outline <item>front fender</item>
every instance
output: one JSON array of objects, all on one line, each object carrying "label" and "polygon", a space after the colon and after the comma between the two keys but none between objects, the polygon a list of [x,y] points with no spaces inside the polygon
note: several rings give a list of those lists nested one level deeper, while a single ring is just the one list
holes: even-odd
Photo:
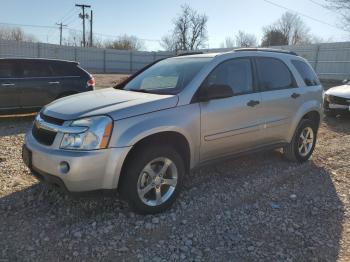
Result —
[{"label": "front fender", "polygon": [[190,165],[192,167],[198,162],[199,158],[200,132],[200,109],[198,104],[189,104],[191,105],[182,106],[159,111],[143,115],[121,120],[115,122],[113,134],[110,143],[110,147],[126,147],[133,146],[138,142],[147,137],[155,134],[169,131],[178,133],[184,136],[189,145],[191,158]]}]

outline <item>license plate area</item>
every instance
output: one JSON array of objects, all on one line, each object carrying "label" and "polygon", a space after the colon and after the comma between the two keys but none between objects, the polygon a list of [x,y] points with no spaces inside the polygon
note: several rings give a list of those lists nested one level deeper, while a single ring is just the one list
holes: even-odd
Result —
[{"label": "license plate area", "polygon": [[31,169],[32,167],[32,152],[24,145],[22,148],[22,157],[23,161],[28,168]]}]

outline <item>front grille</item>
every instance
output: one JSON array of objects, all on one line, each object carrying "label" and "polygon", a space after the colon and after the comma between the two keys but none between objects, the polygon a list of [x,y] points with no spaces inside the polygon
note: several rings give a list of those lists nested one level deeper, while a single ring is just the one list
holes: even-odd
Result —
[{"label": "front grille", "polygon": [[48,146],[52,145],[56,136],[57,133],[53,131],[46,130],[39,127],[34,123],[32,130],[33,137],[40,143]]},{"label": "front grille", "polygon": [[340,97],[329,95],[328,98],[328,102],[332,104],[345,105],[350,105],[350,102],[348,102],[350,99]]}]

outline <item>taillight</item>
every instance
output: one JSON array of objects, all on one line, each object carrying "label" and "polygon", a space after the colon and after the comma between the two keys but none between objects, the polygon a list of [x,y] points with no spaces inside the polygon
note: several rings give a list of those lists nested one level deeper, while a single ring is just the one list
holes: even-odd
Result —
[{"label": "taillight", "polygon": [[94,88],[95,84],[95,79],[92,77],[91,79],[87,81],[87,86],[90,87]]}]

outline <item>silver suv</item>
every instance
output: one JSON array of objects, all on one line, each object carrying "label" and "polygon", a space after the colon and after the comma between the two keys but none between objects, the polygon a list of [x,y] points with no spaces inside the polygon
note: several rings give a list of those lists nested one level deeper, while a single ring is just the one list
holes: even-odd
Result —
[{"label": "silver suv", "polygon": [[71,193],[81,193],[85,191],[117,190],[122,198],[126,199],[134,210],[140,213],[155,213],[165,210],[173,203],[181,188],[184,178],[192,169],[222,158],[263,149],[282,148],[287,159],[299,162],[308,160],[314,149],[322,112],[323,90],[316,75],[306,60],[293,53],[268,49],[240,49],[228,53],[191,55],[169,58],[153,64],[116,87],[75,95],[55,101],[42,109],[35,119],[32,129],[26,134],[23,155],[24,161],[37,178]]}]

